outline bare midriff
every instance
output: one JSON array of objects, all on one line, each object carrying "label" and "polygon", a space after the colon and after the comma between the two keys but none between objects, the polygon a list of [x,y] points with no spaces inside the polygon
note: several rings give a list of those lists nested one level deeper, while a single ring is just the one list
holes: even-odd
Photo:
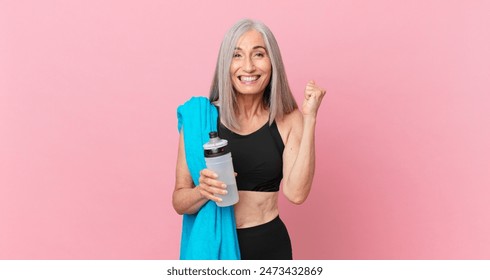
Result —
[{"label": "bare midriff", "polygon": [[245,191],[239,191],[239,202],[234,207],[237,228],[246,228],[264,224],[274,219],[279,214],[278,205],[278,192],[267,192]]}]

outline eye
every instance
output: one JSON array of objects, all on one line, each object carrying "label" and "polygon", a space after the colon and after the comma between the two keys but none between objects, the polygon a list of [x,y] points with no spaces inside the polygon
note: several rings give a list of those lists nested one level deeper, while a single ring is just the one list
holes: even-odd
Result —
[{"label": "eye", "polygon": [[237,58],[241,57],[241,54],[237,53],[234,53],[233,58]]},{"label": "eye", "polygon": [[257,57],[265,57],[265,54],[261,52],[259,52],[254,55]]}]

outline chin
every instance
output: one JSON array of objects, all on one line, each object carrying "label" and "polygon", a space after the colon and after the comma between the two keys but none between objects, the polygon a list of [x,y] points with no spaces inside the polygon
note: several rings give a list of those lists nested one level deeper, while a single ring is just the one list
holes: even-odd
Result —
[{"label": "chin", "polygon": [[264,91],[235,91],[239,94],[244,95],[260,95],[264,93]]}]

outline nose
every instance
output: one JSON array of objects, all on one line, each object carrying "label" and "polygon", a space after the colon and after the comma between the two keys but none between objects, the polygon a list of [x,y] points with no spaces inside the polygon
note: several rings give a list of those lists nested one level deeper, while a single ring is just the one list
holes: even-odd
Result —
[{"label": "nose", "polygon": [[249,72],[249,73],[254,71],[255,70],[255,66],[253,61],[251,57],[247,57],[244,61],[242,67],[244,71]]}]

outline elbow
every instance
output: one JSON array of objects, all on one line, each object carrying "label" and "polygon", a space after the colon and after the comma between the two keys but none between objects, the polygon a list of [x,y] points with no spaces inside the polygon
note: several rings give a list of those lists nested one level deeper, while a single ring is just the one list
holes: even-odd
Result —
[{"label": "elbow", "polygon": [[180,215],[184,214],[183,211],[183,210],[180,206],[179,208],[179,203],[177,201],[177,197],[176,197],[177,195],[175,190],[172,195],[172,205],[176,213]]},{"label": "elbow", "polygon": [[179,203],[175,203],[173,200],[173,207],[176,213],[180,215],[185,215],[183,214],[191,215],[196,214],[199,210],[199,208],[191,206],[192,207],[184,207]]},{"label": "elbow", "polygon": [[192,196],[190,192],[189,191],[185,192],[184,192],[177,190],[173,192],[172,199],[172,205],[177,214],[181,215],[186,214],[192,215],[197,213],[205,202],[207,201],[203,199],[200,199],[196,201],[192,201]]},{"label": "elbow", "polygon": [[188,214],[194,214],[198,211],[194,211],[193,209],[185,209],[181,207],[179,207],[175,204],[173,204],[173,207],[177,214],[181,215]]},{"label": "elbow", "polygon": [[193,211],[193,209],[191,209],[184,207],[183,203],[177,198],[175,192],[174,193],[172,199],[172,205],[176,213],[180,215],[189,214],[194,214],[198,211]]},{"label": "elbow", "polygon": [[180,215],[186,214],[184,210],[179,208],[177,208],[174,204],[174,209],[177,214]]},{"label": "elbow", "polygon": [[307,196],[301,196],[297,195],[299,196],[288,197],[288,200],[294,204],[296,205],[300,205],[306,201]]},{"label": "elbow", "polygon": [[175,201],[174,199],[172,202],[172,204],[174,209],[177,214],[181,215],[185,214],[184,208],[183,210],[180,206],[179,208],[178,204]]},{"label": "elbow", "polygon": [[305,202],[308,196],[309,192],[289,192],[285,190],[284,193],[287,199],[292,203],[296,205],[299,205]]},{"label": "elbow", "polygon": [[310,184],[307,184],[300,187],[295,186],[294,188],[291,188],[292,186],[285,185],[283,189],[284,190],[284,194],[289,201],[294,204],[297,205],[303,204],[306,200],[307,199],[310,192],[311,186]]}]

